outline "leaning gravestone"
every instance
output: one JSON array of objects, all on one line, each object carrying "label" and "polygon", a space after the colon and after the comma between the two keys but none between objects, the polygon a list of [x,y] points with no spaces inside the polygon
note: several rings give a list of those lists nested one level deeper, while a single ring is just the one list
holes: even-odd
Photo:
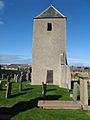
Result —
[{"label": "leaning gravestone", "polygon": [[7,78],[7,85],[6,94],[6,98],[9,98],[11,94],[11,90],[12,84],[10,81],[10,77],[8,75]]},{"label": "leaning gravestone", "polygon": [[19,81],[19,91],[22,91],[22,84],[23,76],[21,74]]},{"label": "leaning gravestone", "polygon": [[2,90],[2,81],[0,79],[0,90]]},{"label": "leaning gravestone", "polygon": [[42,95],[45,96],[46,94],[46,83],[42,82]]}]

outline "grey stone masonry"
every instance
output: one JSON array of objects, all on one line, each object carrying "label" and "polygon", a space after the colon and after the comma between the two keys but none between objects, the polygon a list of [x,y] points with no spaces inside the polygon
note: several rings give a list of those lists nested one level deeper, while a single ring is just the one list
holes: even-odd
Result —
[{"label": "grey stone masonry", "polygon": [[66,17],[60,13],[57,9],[52,6],[51,6],[48,8],[43,12],[39,15],[34,18],[33,34],[32,49],[32,65],[31,84],[34,85],[42,85],[43,80],[44,80],[47,78],[48,83],[53,83],[51,84],[57,85],[64,88],[70,89],[71,87],[71,78],[69,66],[67,65],[66,48]]},{"label": "grey stone masonry", "polygon": [[85,79],[80,79],[80,100],[82,105],[87,106],[88,106],[88,94],[87,81],[89,80]]}]

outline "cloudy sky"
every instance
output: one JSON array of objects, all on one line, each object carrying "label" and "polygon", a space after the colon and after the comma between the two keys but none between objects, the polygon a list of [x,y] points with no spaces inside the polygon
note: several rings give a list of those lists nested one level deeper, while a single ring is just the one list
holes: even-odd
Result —
[{"label": "cloudy sky", "polygon": [[[39,14],[50,5],[50,0],[0,0],[0,64],[19,63],[31,63],[32,55],[32,41],[33,23],[33,17]],[[60,12],[66,16],[67,16],[67,56],[69,65],[79,65],[90,66],[90,0],[51,0],[51,2]]]}]

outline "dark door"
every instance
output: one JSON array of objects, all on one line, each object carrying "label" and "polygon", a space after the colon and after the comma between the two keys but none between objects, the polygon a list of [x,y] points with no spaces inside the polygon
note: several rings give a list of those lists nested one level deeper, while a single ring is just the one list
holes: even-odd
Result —
[{"label": "dark door", "polygon": [[47,82],[49,83],[53,83],[53,70],[47,70]]}]

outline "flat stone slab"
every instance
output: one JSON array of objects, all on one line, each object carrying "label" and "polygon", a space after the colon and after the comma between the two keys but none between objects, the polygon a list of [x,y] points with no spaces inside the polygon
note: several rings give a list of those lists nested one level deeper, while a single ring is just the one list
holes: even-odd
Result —
[{"label": "flat stone slab", "polygon": [[55,101],[43,100],[39,100],[38,103],[38,107],[49,109],[81,109],[81,105],[80,102],[76,101]]}]

